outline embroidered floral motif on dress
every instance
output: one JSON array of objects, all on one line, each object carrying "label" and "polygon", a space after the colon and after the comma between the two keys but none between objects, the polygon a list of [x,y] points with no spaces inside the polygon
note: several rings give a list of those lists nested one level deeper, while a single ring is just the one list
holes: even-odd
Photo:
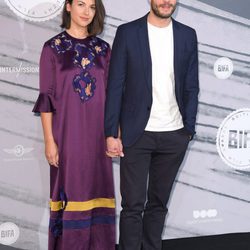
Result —
[{"label": "embroidered floral motif on dress", "polygon": [[57,54],[64,53],[69,50],[73,47],[72,41],[65,36],[65,34],[61,34],[59,35],[55,38],[52,40],[51,47],[57,51],[55,52],[59,53]]},{"label": "embroidered floral motif on dress", "polygon": [[56,37],[52,40],[51,47],[59,54],[64,53],[72,49],[74,50],[75,54],[73,58],[73,62],[75,66],[81,68],[81,73],[76,75],[73,80],[73,86],[74,90],[79,96],[82,102],[89,101],[94,95],[96,88],[96,78],[92,77],[89,70],[95,65],[95,61],[96,57],[101,56],[106,56],[108,47],[108,44],[99,40],[95,37],[90,37],[85,40],[85,43],[80,43],[78,40],[74,45],[74,41],[67,37],[64,32]]},{"label": "embroidered floral motif on dress", "polygon": [[83,71],[80,75],[76,75],[73,82],[74,88],[75,91],[79,93],[80,99],[84,101],[88,101],[89,99],[93,97],[95,89],[96,89],[96,84],[95,86],[96,79],[91,76],[89,72],[85,71]]}]

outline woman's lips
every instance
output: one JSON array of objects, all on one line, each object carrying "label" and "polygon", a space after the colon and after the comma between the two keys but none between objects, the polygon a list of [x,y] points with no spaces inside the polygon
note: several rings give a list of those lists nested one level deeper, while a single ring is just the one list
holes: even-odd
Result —
[{"label": "woman's lips", "polygon": [[84,17],[80,17],[81,19],[81,20],[85,21],[89,21],[89,18]]}]

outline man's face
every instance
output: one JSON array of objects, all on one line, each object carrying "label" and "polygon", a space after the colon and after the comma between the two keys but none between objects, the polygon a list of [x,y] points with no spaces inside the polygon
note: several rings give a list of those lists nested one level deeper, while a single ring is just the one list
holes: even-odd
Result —
[{"label": "man's face", "polygon": [[171,17],[171,16],[175,10],[176,6],[176,1],[178,0],[151,0],[151,7],[152,11],[157,17],[165,19]]}]

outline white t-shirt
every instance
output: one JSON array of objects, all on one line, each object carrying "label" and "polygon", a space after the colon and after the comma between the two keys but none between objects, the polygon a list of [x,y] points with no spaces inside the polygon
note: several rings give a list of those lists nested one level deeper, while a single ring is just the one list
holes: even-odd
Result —
[{"label": "white t-shirt", "polygon": [[176,99],[175,92],[174,65],[174,56],[173,33],[172,21],[167,27],[161,28],[152,25],[148,22],[148,32],[152,63],[152,81],[153,101],[150,116],[145,130],[150,131],[156,131],[160,132],[167,131],[171,131],[179,129],[183,127],[183,123],[182,119]]}]

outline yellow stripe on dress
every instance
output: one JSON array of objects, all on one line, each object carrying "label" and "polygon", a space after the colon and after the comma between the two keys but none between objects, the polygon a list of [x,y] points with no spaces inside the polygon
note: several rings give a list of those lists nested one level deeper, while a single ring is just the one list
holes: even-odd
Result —
[{"label": "yellow stripe on dress", "polygon": [[[95,208],[115,208],[115,199],[105,198],[97,198],[92,200],[81,202],[68,201],[67,205],[64,211],[86,211],[91,210]],[[62,208],[63,202],[61,201],[50,201],[50,205],[51,211],[58,211]]]}]

